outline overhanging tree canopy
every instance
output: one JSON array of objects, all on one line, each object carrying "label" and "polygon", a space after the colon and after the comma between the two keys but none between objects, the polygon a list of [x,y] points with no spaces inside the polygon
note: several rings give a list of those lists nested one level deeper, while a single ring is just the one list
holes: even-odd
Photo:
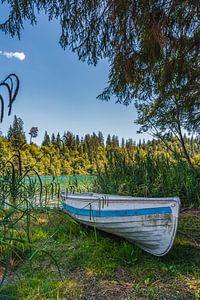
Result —
[{"label": "overhanging tree canopy", "polygon": [[[95,65],[99,59],[106,58],[110,64],[109,85],[99,97],[107,101],[111,95],[115,95],[119,103],[129,104],[133,99],[137,101],[140,117],[138,121],[146,131],[151,125],[153,118],[158,117],[160,109],[165,113],[168,109],[168,104],[175,101],[184,117],[181,126],[189,131],[198,131],[200,124],[200,103],[199,92],[200,74],[199,70],[200,44],[200,22],[199,1],[192,0],[188,1],[164,0],[141,1],[127,0],[34,0],[26,1],[8,0],[7,2],[10,7],[10,13],[4,24],[0,24],[0,30],[13,36],[20,34],[24,21],[28,19],[32,24],[36,24],[36,13],[44,10],[51,21],[54,17],[59,20],[61,27],[60,45],[64,48],[68,47],[78,54],[79,59]],[[148,106],[151,113],[146,114]]]}]

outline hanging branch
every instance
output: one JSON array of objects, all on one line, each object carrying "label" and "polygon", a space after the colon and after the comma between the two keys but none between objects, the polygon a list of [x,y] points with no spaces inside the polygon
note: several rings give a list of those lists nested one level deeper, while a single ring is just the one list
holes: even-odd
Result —
[{"label": "hanging branch", "polygon": [[0,94],[1,109],[0,116],[0,123],[2,123],[4,115],[4,103],[3,98]]},{"label": "hanging branch", "polygon": [[[8,113],[8,117],[11,113],[13,103],[15,100],[19,90],[19,84],[20,84],[18,76],[15,74],[13,73],[9,75],[1,82],[0,83],[0,87],[6,87],[8,94],[8,102],[9,100],[8,109],[9,107]],[[0,94],[1,111],[0,112],[0,123],[2,123],[4,115],[4,104],[5,100],[3,96]]]}]

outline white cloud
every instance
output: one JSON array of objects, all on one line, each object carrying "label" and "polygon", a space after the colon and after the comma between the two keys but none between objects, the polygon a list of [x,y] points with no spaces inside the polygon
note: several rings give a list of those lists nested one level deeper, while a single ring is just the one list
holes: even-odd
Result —
[{"label": "white cloud", "polygon": [[0,55],[6,56],[8,58],[15,58],[21,60],[21,61],[25,59],[26,56],[24,52],[14,52],[0,51]]}]

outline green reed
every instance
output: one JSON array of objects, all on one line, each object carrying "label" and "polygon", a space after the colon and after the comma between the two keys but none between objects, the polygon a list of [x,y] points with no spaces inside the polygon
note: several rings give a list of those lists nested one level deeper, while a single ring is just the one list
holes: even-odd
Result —
[{"label": "green reed", "polygon": [[[45,213],[53,209],[60,214],[60,194],[61,188],[69,192],[78,192],[87,190],[89,186],[83,184],[80,186],[76,177],[67,181],[64,188],[53,176],[51,181],[43,182],[42,181],[39,175],[33,168],[25,169],[24,170],[20,151],[17,151],[16,153],[9,161],[5,162],[0,161],[0,234],[0,267],[1,271],[0,278],[0,285],[2,285],[8,275],[12,273],[17,262],[23,262],[28,259],[31,266],[31,261],[40,253],[47,255],[53,260],[60,274],[58,265],[54,257],[49,253],[44,250],[46,241],[45,241],[41,247],[37,248],[32,240],[32,236],[31,227],[32,223],[35,219],[35,211],[38,210]],[[47,242],[54,234],[47,239]],[[69,217],[69,222],[71,222]]]},{"label": "green reed", "polygon": [[105,165],[103,170],[99,170],[96,182],[97,188],[100,192],[145,197],[162,197],[179,196],[184,206],[189,206],[200,207],[200,168],[196,167],[193,169],[188,165],[186,161],[180,160],[173,160],[164,154],[155,155],[153,151],[141,152],[139,149],[134,152],[129,152],[125,151],[123,152],[113,151],[107,154],[107,164]]}]

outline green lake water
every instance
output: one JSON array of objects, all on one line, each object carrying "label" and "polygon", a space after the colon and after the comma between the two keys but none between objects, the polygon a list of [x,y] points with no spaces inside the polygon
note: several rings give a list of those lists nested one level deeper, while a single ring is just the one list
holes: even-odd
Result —
[{"label": "green lake water", "polygon": [[[42,194],[40,198],[39,192],[36,193],[32,201],[36,205],[40,204],[39,205],[44,207],[49,206],[59,206],[60,204],[60,193],[61,191],[70,192],[84,192],[93,191],[94,187],[94,183],[96,176],[90,176],[82,175],[72,176],[68,175],[70,176],[40,176],[40,178],[42,182]],[[34,181],[39,183],[39,179],[35,176],[31,176],[30,178]]]},{"label": "green lake water", "polygon": [[[73,176],[67,175],[69,176],[39,176],[41,177],[34,176],[24,177],[27,183],[27,187],[29,187],[29,192],[27,195],[30,204],[36,207],[40,206],[41,207],[56,207],[60,206],[60,191],[75,193],[73,192],[90,192],[94,191],[94,184],[96,176],[91,176],[81,175]],[[1,206],[2,204],[5,209],[8,206],[3,201],[0,205]],[[6,200],[7,203],[11,202],[9,196]],[[23,209],[24,202],[22,200],[21,204]],[[41,178],[42,185],[39,183]]]},{"label": "green lake water", "polygon": [[[61,189],[64,189],[70,185],[77,185],[80,187],[86,187],[88,188],[93,185],[94,182],[96,178],[96,176],[88,175],[69,175],[65,176],[40,176],[41,179],[43,184],[46,185],[46,184],[48,185],[52,183],[55,183],[60,184]],[[39,180],[38,179],[36,176],[31,176],[31,179]]]}]

